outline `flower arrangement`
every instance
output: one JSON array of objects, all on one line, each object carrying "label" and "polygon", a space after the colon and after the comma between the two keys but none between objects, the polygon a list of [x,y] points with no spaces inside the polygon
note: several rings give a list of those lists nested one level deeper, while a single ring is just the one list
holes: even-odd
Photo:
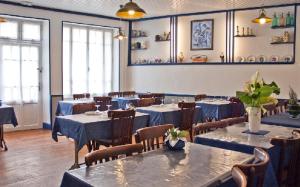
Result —
[{"label": "flower arrangement", "polygon": [[259,72],[256,72],[254,76],[252,76],[251,81],[246,82],[244,89],[244,91],[237,91],[236,94],[239,99],[248,107],[255,107],[262,108],[265,112],[262,105],[274,103],[272,104],[277,104],[277,99],[272,95],[279,95],[280,93],[280,89],[275,82],[271,82],[270,84],[265,83],[263,79],[260,76]]},{"label": "flower arrangement", "polygon": [[181,131],[177,128],[171,128],[173,129],[169,129],[166,134],[165,143],[169,149],[174,150],[182,150],[185,145],[187,133],[186,131]]},{"label": "flower arrangement", "polygon": [[289,113],[291,118],[297,118],[297,117],[300,113],[300,107],[298,103],[298,99],[297,94],[290,86],[289,97],[290,97],[289,101],[288,108],[287,112]]},{"label": "flower arrangement", "polygon": [[298,105],[298,100],[297,93],[292,89],[294,88],[290,87],[289,96],[290,97],[289,102],[290,105]]}]

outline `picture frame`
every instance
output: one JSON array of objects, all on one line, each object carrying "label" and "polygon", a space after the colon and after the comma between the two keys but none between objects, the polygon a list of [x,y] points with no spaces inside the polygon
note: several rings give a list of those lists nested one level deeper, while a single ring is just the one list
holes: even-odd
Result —
[{"label": "picture frame", "polygon": [[191,21],[191,30],[190,45],[190,49],[193,50],[213,50],[214,29],[214,20],[212,19],[204,19],[202,20],[195,20]]}]

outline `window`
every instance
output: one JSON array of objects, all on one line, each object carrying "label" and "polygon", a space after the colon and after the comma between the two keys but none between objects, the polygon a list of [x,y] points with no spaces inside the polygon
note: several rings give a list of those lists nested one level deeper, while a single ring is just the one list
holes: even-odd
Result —
[{"label": "window", "polygon": [[115,82],[114,80],[115,74],[118,74],[114,67],[114,55],[120,55],[118,54],[114,54],[114,48],[120,46],[115,46],[113,39],[113,34],[116,29],[74,24],[64,24],[63,31],[63,92],[65,97],[69,97],[73,94],[79,93],[104,94],[113,90]]},{"label": "window", "polygon": [[8,19],[8,21],[0,25],[0,98],[7,103],[37,103],[39,94],[39,64],[40,58],[41,36],[41,24],[38,22],[33,22],[25,20],[12,20]]}]

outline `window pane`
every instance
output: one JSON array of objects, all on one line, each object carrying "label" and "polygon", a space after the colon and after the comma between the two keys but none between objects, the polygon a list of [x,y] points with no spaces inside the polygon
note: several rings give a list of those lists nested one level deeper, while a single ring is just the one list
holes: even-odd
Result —
[{"label": "window pane", "polygon": [[72,38],[73,42],[72,49],[72,79],[73,77],[72,84],[72,93],[83,93],[87,92],[87,30],[85,29],[77,28],[73,28],[72,32],[73,32]]},{"label": "window pane", "polygon": [[103,31],[91,30],[89,33],[89,92],[93,94],[102,94],[104,93],[104,89],[103,82],[104,84],[104,79],[103,74],[104,76],[103,67]]},{"label": "window pane", "polygon": [[25,23],[23,25],[23,31],[22,36],[24,40],[38,40],[39,42],[40,38],[40,26],[39,24]]},{"label": "window pane", "polygon": [[105,66],[105,93],[107,93],[111,91],[112,89],[112,63],[113,65],[112,58],[112,32],[105,32]]},{"label": "window pane", "polygon": [[64,27],[63,30],[63,94],[66,96],[70,96],[72,95],[71,90],[71,85],[70,68],[70,32],[70,28],[68,27]]},{"label": "window pane", "polygon": [[0,37],[15,39],[17,39],[18,35],[18,26],[17,22],[8,21],[8,22],[1,23],[0,26]]},{"label": "window pane", "polygon": [[39,65],[39,57],[38,51],[39,51],[37,47],[22,47],[22,61],[21,65],[22,71],[22,93],[23,101],[26,102],[36,102],[38,101],[38,97],[39,77],[38,69]]},{"label": "window pane", "polygon": [[2,56],[0,64],[0,98],[5,102],[20,102],[21,100],[20,79],[20,61],[19,57],[20,55],[20,51],[19,46],[13,46],[5,45],[3,46],[2,47]]}]

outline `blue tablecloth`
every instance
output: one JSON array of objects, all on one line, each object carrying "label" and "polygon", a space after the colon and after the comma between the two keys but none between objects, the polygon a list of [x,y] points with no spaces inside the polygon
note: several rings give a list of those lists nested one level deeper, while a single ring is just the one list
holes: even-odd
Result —
[{"label": "blue tablecloth", "polygon": [[[76,104],[87,103],[91,103],[94,101],[92,100],[85,101],[83,100],[69,100],[71,101],[65,100],[67,101],[59,101],[57,107],[56,111],[56,115],[72,115],[73,113],[73,106]],[[118,106],[118,102],[112,100],[112,103],[111,110],[115,110],[119,108]]]},{"label": "blue tablecloth", "polygon": [[[146,113],[150,115],[149,125],[152,126],[160,125],[165,124],[174,124],[177,128],[180,124],[181,120],[180,109],[176,106],[178,105],[172,106],[172,104],[167,104],[163,106],[154,105],[149,107],[143,107],[137,108],[135,109],[139,112]],[[200,107],[196,107],[194,123],[203,122],[203,116],[202,111]]]},{"label": "blue tablecloth", "polygon": [[[100,116],[88,116],[84,114],[77,114],[79,115],[60,116],[56,117],[54,125],[52,132],[52,138],[56,141],[58,141],[57,134],[58,133],[68,137],[72,138],[77,141],[79,150],[87,143],[91,140],[103,139],[110,138],[111,127],[110,129],[111,122],[110,118],[104,117],[106,118],[102,120]],[[134,122],[133,133],[140,128],[146,127],[150,116],[146,114],[136,113],[135,121]]]},{"label": "blue tablecloth", "polygon": [[220,120],[232,117],[235,117],[244,115],[245,110],[243,104],[237,103],[219,104],[208,103],[202,102],[196,102],[196,105],[201,107],[203,112],[203,115],[204,119],[211,119]]},{"label": "blue tablecloth", "polygon": [[14,108],[10,106],[2,104],[2,106],[0,106],[0,125],[7,124],[12,124],[15,128],[18,124],[17,120],[14,110]]},{"label": "blue tablecloth", "polygon": [[117,101],[118,103],[119,108],[124,109],[126,109],[126,105],[130,103],[134,105],[135,106],[139,105],[138,104],[139,98],[133,97],[120,97],[116,98],[113,98],[113,101]]},{"label": "blue tablecloth", "polygon": [[244,153],[252,154],[255,147],[260,147],[266,150],[270,154],[271,161],[267,169],[264,186],[267,187],[274,187],[278,186],[277,182],[276,175],[278,168],[279,159],[280,155],[280,147],[273,146],[270,142],[270,139],[275,136],[282,136],[286,137],[291,136],[292,128],[281,127],[277,126],[261,125],[261,129],[269,131],[269,133],[265,135],[257,135],[242,133],[247,128],[244,123],[240,125],[236,125],[217,130],[206,134],[196,136],[194,142],[199,144],[211,146],[231,150],[238,151]]},{"label": "blue tablecloth", "polygon": [[281,113],[283,114],[274,115],[262,118],[262,123],[272,125],[282,126],[296,128],[300,128],[300,118],[294,119],[290,118],[288,114],[286,113]]}]

